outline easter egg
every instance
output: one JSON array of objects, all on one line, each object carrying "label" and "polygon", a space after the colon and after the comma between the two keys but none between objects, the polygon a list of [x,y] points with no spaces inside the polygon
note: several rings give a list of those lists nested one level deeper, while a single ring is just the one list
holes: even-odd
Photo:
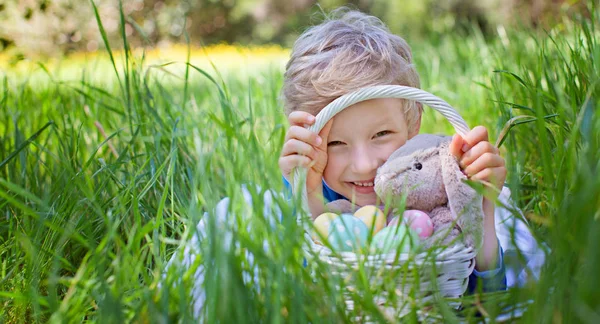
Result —
[{"label": "easter egg", "polygon": [[398,225],[400,221],[400,217],[399,216],[395,216],[389,223],[388,226],[393,226]]},{"label": "easter egg", "polygon": [[367,205],[357,210],[354,214],[355,218],[356,217],[366,224],[367,228],[375,234],[385,227],[386,223],[386,218],[384,214],[380,209],[373,205]]},{"label": "easter egg", "polygon": [[366,225],[359,219],[350,214],[342,214],[331,222],[329,230],[328,240],[334,250],[339,251],[357,251],[363,247],[366,243],[369,231]]},{"label": "easter egg", "polygon": [[314,222],[314,231],[312,235],[313,240],[317,243],[321,244],[322,238],[326,238],[329,234],[329,229],[332,221],[340,215],[333,213],[323,213],[316,218]]},{"label": "easter egg", "polygon": [[377,253],[385,254],[394,252],[403,253],[414,251],[416,251],[419,246],[420,241],[416,233],[415,233],[407,226],[403,224],[396,224],[398,225],[385,227],[376,235],[375,235],[371,244],[371,250]]},{"label": "easter egg", "polygon": [[406,210],[403,215],[403,218],[409,226],[411,228],[417,233],[419,237],[423,238],[427,238],[431,236],[433,232],[433,224],[428,214],[422,211],[418,210]]}]

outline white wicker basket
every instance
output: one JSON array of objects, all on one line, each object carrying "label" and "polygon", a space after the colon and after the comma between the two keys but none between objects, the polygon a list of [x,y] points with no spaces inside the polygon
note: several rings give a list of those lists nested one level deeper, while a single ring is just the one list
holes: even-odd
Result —
[{"label": "white wicker basket", "polygon": [[[316,257],[329,265],[331,273],[340,275],[346,279],[346,288],[351,290],[354,286],[352,280],[353,275],[360,266],[371,269],[373,274],[381,270],[401,267],[405,270],[402,278],[398,278],[395,300],[399,300],[397,304],[390,307],[384,296],[379,296],[375,302],[382,307],[385,313],[399,315],[406,313],[409,309],[407,301],[409,290],[417,291],[421,303],[436,296],[456,298],[464,294],[467,288],[469,276],[472,272],[475,264],[474,260],[476,253],[474,249],[459,243],[442,250],[422,252],[416,255],[390,253],[382,255],[363,255],[350,252],[333,252],[328,247],[314,243],[309,233],[312,228],[310,216],[305,219],[298,219],[307,228],[306,241],[306,255],[309,261]],[[404,86],[386,85],[365,88],[343,96],[330,103],[317,115],[315,124],[308,129],[318,133],[331,118],[344,109],[358,102],[378,98],[399,98],[413,100],[429,106],[444,115],[459,134],[464,135],[470,130],[463,118],[445,101],[423,90]],[[301,195],[302,209],[297,215],[309,215],[305,184],[306,178],[306,169],[297,168],[294,173],[294,192]],[[351,299],[347,297],[346,302],[348,309],[353,309],[354,305]],[[419,272],[418,279],[419,287],[415,287],[415,277],[410,274],[415,272]],[[459,307],[458,303],[450,302],[450,306]],[[379,280],[376,274],[371,280]]]}]

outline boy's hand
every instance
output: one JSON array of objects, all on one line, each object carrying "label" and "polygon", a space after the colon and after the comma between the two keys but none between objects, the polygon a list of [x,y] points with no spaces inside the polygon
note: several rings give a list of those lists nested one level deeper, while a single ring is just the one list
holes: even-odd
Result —
[{"label": "boy's hand", "polygon": [[304,167],[309,169],[307,175],[306,186],[307,184],[307,194],[317,193],[321,194],[322,188],[322,175],[327,163],[327,138],[332,125],[332,119],[327,123],[318,135],[308,130],[307,127],[314,124],[316,120],[314,116],[306,112],[300,111],[293,111],[288,117],[290,127],[286,134],[285,140],[279,161],[279,166],[285,178],[290,182],[290,174],[295,167]]},{"label": "boy's hand", "polygon": [[499,154],[499,150],[488,141],[488,132],[486,128],[482,126],[477,126],[467,133],[464,138],[457,134],[453,138],[449,148],[451,154],[457,157],[461,168],[470,180],[480,180],[491,183],[498,190],[492,198],[496,198],[503,187],[507,172],[505,165],[505,161]]},{"label": "boy's hand", "polygon": [[483,225],[484,229],[483,245],[476,255],[476,264],[475,268],[479,271],[485,271],[497,268],[498,252],[499,247],[495,227],[494,204],[490,198],[496,198],[502,189],[507,171],[505,165],[505,161],[499,154],[499,150],[488,141],[488,133],[486,128],[482,126],[477,126],[467,133],[464,138],[459,135],[455,135],[450,144],[450,153],[457,157],[461,168],[470,180],[481,180],[492,184],[498,190],[487,190],[482,203],[484,215]]}]

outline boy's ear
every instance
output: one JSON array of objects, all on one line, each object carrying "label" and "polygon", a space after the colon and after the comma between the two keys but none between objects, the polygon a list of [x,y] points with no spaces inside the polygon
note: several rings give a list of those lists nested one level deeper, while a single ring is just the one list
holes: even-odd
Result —
[{"label": "boy's ear", "polygon": [[422,114],[422,105],[420,102],[416,102],[418,114],[416,121],[416,127],[411,130],[411,131],[408,135],[408,139],[410,139],[419,134],[421,124]]}]

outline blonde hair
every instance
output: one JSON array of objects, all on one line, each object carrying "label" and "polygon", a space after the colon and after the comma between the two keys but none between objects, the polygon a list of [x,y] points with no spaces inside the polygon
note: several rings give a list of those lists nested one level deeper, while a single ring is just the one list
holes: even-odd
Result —
[{"label": "blonde hair", "polygon": [[[305,111],[315,115],[328,104],[340,96],[363,87],[388,84],[409,86],[418,88],[420,84],[418,75],[412,61],[411,49],[404,39],[391,33],[380,19],[372,16],[345,8],[336,9],[323,23],[312,27],[303,33],[294,44],[290,59],[286,66],[282,95],[286,115],[297,110]],[[404,112],[409,131],[416,127],[421,114],[422,106],[413,101],[405,101]]]}]

